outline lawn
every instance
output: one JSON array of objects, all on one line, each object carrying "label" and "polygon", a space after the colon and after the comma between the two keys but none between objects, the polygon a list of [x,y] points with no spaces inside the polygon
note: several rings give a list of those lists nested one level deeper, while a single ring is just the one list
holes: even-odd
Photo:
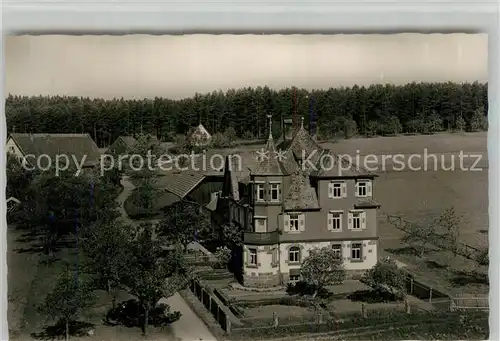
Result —
[{"label": "lawn", "polygon": [[[9,304],[8,308],[10,340],[33,340],[32,333],[41,333],[47,325],[54,323],[37,312],[37,307],[42,304],[47,294],[52,290],[58,275],[64,268],[63,260],[72,263],[76,266],[78,259],[74,250],[70,248],[62,248],[56,255],[55,261],[47,264],[40,261],[45,258],[40,255],[30,242],[24,237],[25,233],[12,229],[8,229],[8,287]],[[72,337],[71,340],[126,340],[133,341],[138,340],[171,341],[175,339],[169,327],[163,330],[156,330],[150,327],[150,332],[147,338],[142,337],[140,328],[128,328],[119,326],[113,327],[103,325],[102,320],[106,311],[111,307],[111,298],[103,291],[96,291],[97,303],[79,320],[95,324],[95,334],[92,338]],[[118,292],[117,302],[131,298],[126,292]]]},{"label": "lawn", "polygon": [[7,230],[7,244],[8,250],[7,254],[8,276],[8,314],[9,334],[13,336],[17,335],[24,326],[23,318],[25,309],[30,293],[33,281],[37,270],[39,259],[38,253],[34,253],[30,251],[31,246],[28,242],[24,232],[15,230],[11,225]]}]

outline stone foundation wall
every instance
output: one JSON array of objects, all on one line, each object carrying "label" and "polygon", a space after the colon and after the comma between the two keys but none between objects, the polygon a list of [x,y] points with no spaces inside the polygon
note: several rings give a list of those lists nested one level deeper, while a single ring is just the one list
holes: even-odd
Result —
[{"label": "stone foundation wall", "polygon": [[247,287],[268,287],[277,286],[281,284],[281,278],[280,274],[266,273],[256,273],[249,275],[244,275],[243,281],[243,285]]},{"label": "stone foundation wall", "polygon": [[[282,285],[287,285],[289,278],[289,273],[274,274],[270,273],[252,273],[254,274],[244,276],[244,280],[243,285],[247,287],[256,287],[261,288],[277,286]],[[346,280],[360,280],[367,270],[346,270]]]},{"label": "stone foundation wall", "polygon": [[346,279],[353,280],[360,280],[362,277],[368,270],[346,270]]}]

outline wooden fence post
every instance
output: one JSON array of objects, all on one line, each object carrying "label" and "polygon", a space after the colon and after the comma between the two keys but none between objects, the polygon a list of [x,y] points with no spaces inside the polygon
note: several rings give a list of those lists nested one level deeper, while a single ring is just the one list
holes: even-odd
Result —
[{"label": "wooden fence post", "polygon": [[361,307],[362,315],[363,318],[367,318],[367,311],[365,303],[362,303]]},{"label": "wooden fence post", "polygon": [[429,303],[432,303],[432,288],[430,288],[429,291]]},{"label": "wooden fence post", "polygon": [[408,299],[405,299],[405,310],[406,314],[410,314],[411,312],[411,307],[409,303]]},{"label": "wooden fence post", "polygon": [[273,312],[273,327],[278,327],[279,323],[278,314],[275,312]]},{"label": "wooden fence post", "polygon": [[321,324],[324,322],[323,315],[321,312],[319,313],[318,314],[318,323]]},{"label": "wooden fence post", "polygon": [[450,312],[456,311],[455,310],[455,306],[453,298],[450,299],[450,304],[449,308]]},{"label": "wooden fence post", "polygon": [[413,278],[410,278],[410,294],[413,294],[414,281]]}]

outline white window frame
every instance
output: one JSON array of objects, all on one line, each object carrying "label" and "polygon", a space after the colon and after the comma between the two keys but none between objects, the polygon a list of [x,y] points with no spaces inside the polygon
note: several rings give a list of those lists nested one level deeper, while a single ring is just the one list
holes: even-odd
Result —
[{"label": "white window frame", "polygon": [[[363,243],[359,243],[357,242],[355,243],[351,243],[350,260],[353,261],[362,261],[363,259],[363,253],[362,255],[363,249]],[[355,250],[359,250],[359,258],[354,258],[353,255]],[[359,247],[355,247],[355,245],[359,245]]]},{"label": "white window frame", "polygon": [[343,254],[342,249],[343,251],[343,246],[340,242],[339,244],[332,244],[332,250],[337,251],[338,251],[338,259],[341,260],[343,259]]},{"label": "white window frame", "polygon": [[[371,197],[372,195],[372,180],[361,179],[360,180],[356,180],[355,189],[356,193],[356,197]],[[364,193],[360,193],[360,192],[363,187],[364,189]],[[362,186],[360,185],[363,184]]]},{"label": "white window frame", "polygon": [[[343,214],[344,212],[340,210],[332,210],[328,212],[328,223],[327,221],[328,226],[328,230],[337,232],[342,231],[342,227]],[[335,221],[338,221],[338,228],[334,228],[335,226]],[[336,215],[340,215],[337,218]]]},{"label": "white window frame", "polygon": [[[289,228],[290,232],[299,232],[300,230],[300,214],[296,213],[290,213],[289,215],[288,213],[289,219]],[[291,222],[293,221],[294,223]]]},{"label": "white window frame", "polygon": [[[255,197],[256,201],[261,202],[265,201],[265,182],[260,181],[256,181],[254,182],[255,190]],[[262,197],[260,197],[260,194],[262,194]]]},{"label": "white window frame", "polygon": [[[289,275],[289,282],[293,284],[297,284],[296,283],[300,282],[300,275]],[[294,277],[293,279],[291,278]]]},{"label": "white window frame", "polygon": [[[348,229],[350,230],[357,231],[361,231],[365,229],[366,229],[366,212],[361,210],[352,210],[349,212],[348,223]],[[359,228],[355,228],[355,220],[359,219]]]},{"label": "white window frame", "polygon": [[[289,233],[299,233],[305,231],[305,215],[301,212],[287,212],[289,213],[284,213],[283,218],[284,220],[283,231]],[[292,228],[292,218],[293,216],[297,216],[297,218],[294,217],[293,220],[297,219],[297,228],[295,228],[295,223],[293,229]]]},{"label": "white window frame", "polygon": [[346,187],[346,183],[345,181],[337,180],[333,180],[335,181],[330,181],[328,189],[328,197],[332,199],[339,199],[344,198],[347,196]]},{"label": "white window frame", "polygon": [[[254,221],[254,230],[256,233],[257,229],[257,225],[261,225],[258,227],[262,227],[262,225],[263,225],[265,231],[266,230],[267,232],[267,217],[265,216],[255,216],[253,217]],[[262,224],[260,224],[260,222],[263,222],[263,224]]]},{"label": "white window frame", "polygon": [[249,257],[248,261],[249,265],[256,266],[258,265],[258,259],[257,254],[258,252],[256,248],[248,248]]},{"label": "white window frame", "polygon": [[[301,251],[300,247],[296,246],[293,246],[288,249],[288,262],[291,264],[297,264],[301,262]],[[291,260],[291,258],[292,252],[295,256],[296,260]]]},{"label": "white window frame", "polygon": [[[270,181],[270,201],[275,202],[279,202],[281,199],[281,182],[278,182]],[[276,199],[273,198],[273,191],[276,191]]]}]

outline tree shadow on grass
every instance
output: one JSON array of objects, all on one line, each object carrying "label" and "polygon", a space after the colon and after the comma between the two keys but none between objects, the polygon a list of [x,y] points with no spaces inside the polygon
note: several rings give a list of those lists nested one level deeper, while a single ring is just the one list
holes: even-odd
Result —
[{"label": "tree shadow on grass", "polygon": [[[45,251],[43,243],[37,242],[38,243],[33,243],[30,247],[18,248],[14,249],[13,251],[17,253],[30,253],[28,254],[44,253]],[[67,240],[60,240],[56,242],[51,246],[52,252],[56,253],[62,250],[62,249],[66,249],[73,248],[76,244],[74,241],[66,239]]]},{"label": "tree shadow on grass", "polygon": [[[286,290],[287,294],[291,296],[312,296],[316,290],[315,286],[312,285],[305,282],[300,281],[293,284],[289,283]],[[317,293],[317,298],[326,299],[331,298],[334,294],[325,288],[320,288]]]},{"label": "tree shadow on grass", "polygon": [[413,247],[407,246],[403,247],[397,248],[390,248],[384,249],[388,252],[397,255],[417,255],[417,254],[416,250]]},{"label": "tree shadow on grass", "polygon": [[[59,321],[54,325],[50,326],[46,326],[42,332],[38,333],[32,333],[31,336],[36,339],[45,340],[64,339],[66,330],[64,321]],[[94,328],[94,324],[78,321],[71,321],[69,325],[69,332],[70,336],[75,336],[80,337],[89,335],[89,331]]]},{"label": "tree shadow on grass", "polygon": [[460,270],[458,271],[454,271],[454,276],[451,280],[452,286],[457,287],[464,286],[470,284],[479,284],[488,285],[489,283],[488,275],[486,273],[482,273],[475,271],[471,271],[469,272]]},{"label": "tree shadow on grass", "polygon": [[378,303],[395,302],[397,301],[397,297],[389,292],[377,290],[358,290],[351,294],[346,297],[352,301],[355,301],[369,303]]},{"label": "tree shadow on grass", "polygon": [[425,262],[428,267],[432,269],[444,269],[448,268],[448,266],[443,264],[441,264],[435,261],[427,260]]},{"label": "tree shadow on grass", "polygon": [[[415,256],[421,258],[421,252],[413,247],[411,246],[403,246],[405,247],[395,248],[389,248],[385,249],[386,251],[395,255],[406,255]],[[430,247],[425,247],[423,255],[424,257],[431,253],[438,251],[438,249]]]}]

